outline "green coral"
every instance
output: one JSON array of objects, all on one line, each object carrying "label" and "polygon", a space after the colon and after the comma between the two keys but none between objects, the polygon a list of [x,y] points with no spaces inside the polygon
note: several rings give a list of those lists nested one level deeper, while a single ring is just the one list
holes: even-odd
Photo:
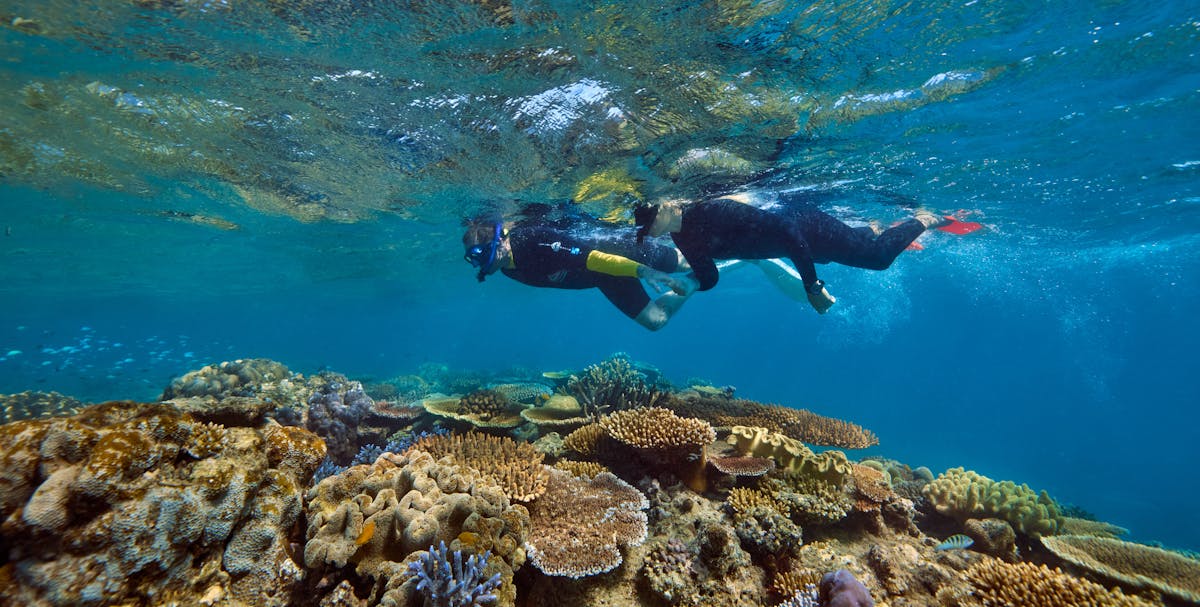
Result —
[{"label": "green coral", "polygon": [[1036,537],[1055,534],[1064,522],[1057,505],[1044,490],[1038,494],[1024,484],[1018,485],[1011,481],[994,481],[973,471],[959,467],[948,470],[926,486],[923,492],[939,513],[960,519],[992,517],[1006,520],[1019,532]]}]

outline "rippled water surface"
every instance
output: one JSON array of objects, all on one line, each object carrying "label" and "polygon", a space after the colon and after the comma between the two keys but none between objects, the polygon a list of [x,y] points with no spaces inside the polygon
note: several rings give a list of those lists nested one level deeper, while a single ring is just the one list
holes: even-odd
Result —
[{"label": "rippled water surface", "polygon": [[[1200,549],[1194,511],[1199,437],[1193,382],[1200,304],[1200,12],[1189,2],[798,2],[206,2],[197,1],[41,2],[0,4],[3,77],[0,81],[0,391],[54,389],[84,398],[155,398],[170,377],[212,361],[265,355],[305,371],[327,366],[349,374],[395,374],[432,360],[469,368],[581,366],[623,350],[679,378],[702,375],[754,399],[789,404],[855,420],[880,434],[878,453],[937,470],[959,465],[1032,485],[1132,529],[1135,538]],[[898,221],[918,206],[965,214],[988,228],[963,238],[932,233],[886,272],[821,268],[839,303],[826,317],[783,298],[749,273],[730,275],[716,290],[696,296],[664,332],[648,334],[608,307],[598,294],[533,290],[498,276],[479,286],[461,259],[460,220],[481,211],[513,212],[529,202],[557,204],[627,226],[630,200],[798,189],[845,218]]]}]

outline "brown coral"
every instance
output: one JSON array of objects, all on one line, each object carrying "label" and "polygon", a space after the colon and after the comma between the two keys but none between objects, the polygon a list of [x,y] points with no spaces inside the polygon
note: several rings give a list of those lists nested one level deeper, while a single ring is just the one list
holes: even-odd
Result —
[{"label": "brown coral", "polygon": [[540,405],[522,410],[520,414],[523,419],[542,428],[564,428],[583,425],[589,421],[575,397],[563,394],[553,394],[544,401]]},{"label": "brown coral", "polygon": [[1011,564],[992,559],[985,559],[969,568],[965,574],[985,607],[1006,607],[1016,605],[1023,607],[1151,607],[1155,604],[1134,596],[1128,596],[1117,590],[1109,590],[1093,582],[1069,576],[1057,569],[1052,570],[1043,565],[1037,566],[1024,562]]},{"label": "brown coral", "polygon": [[756,477],[764,475],[772,471],[775,467],[775,462],[772,458],[745,456],[732,456],[730,457],[710,457],[708,461],[716,470],[724,474],[737,477]]},{"label": "brown coral", "polygon": [[56,416],[67,416],[76,414],[85,404],[72,397],[66,396],[56,392],[47,392],[25,391],[19,393],[0,395],[0,424],[27,419],[35,419]]},{"label": "brown coral", "polygon": [[598,423],[592,423],[579,428],[569,434],[564,440],[564,446],[584,456],[594,456],[599,452],[603,450],[602,441],[607,440],[607,433]]},{"label": "brown coral", "polygon": [[882,503],[892,498],[894,494],[883,472],[873,467],[857,464],[853,464],[851,468],[851,477],[854,483],[856,491],[863,497],[875,503]]},{"label": "brown coral", "polygon": [[626,445],[650,451],[667,452],[678,450],[698,452],[716,439],[715,431],[708,423],[698,419],[680,417],[668,409],[656,407],[620,411],[604,416],[598,423],[612,438]]},{"label": "brown coral", "polygon": [[502,488],[510,500],[525,502],[532,501],[545,492],[548,474],[542,462],[546,455],[527,443],[520,443],[509,438],[471,432],[466,434],[434,435],[421,439],[411,448],[429,453],[436,459],[450,457],[457,465],[470,468],[487,477]]},{"label": "brown coral", "polygon": [[609,472],[608,468],[598,462],[561,460],[554,464],[554,468],[566,471],[577,477],[593,477],[604,472]]},{"label": "brown coral", "polygon": [[1194,603],[1200,603],[1200,561],[1166,550],[1111,538],[1067,535],[1041,537],[1043,545],[1061,558],[1079,567],[1136,588],[1150,588],[1172,597]]},{"label": "brown coral", "polygon": [[620,546],[639,546],[646,538],[648,501],[639,491],[610,473],[602,473],[588,480],[579,479],[564,471],[548,469],[551,475],[545,496],[529,505],[531,529],[526,545],[530,561],[540,570],[548,575],[572,577],[576,579],[610,571],[620,565],[623,559]]},{"label": "brown coral", "polygon": [[682,415],[703,419],[719,427],[746,426],[761,427],[799,441],[815,445],[855,449],[865,448],[878,444],[878,438],[874,433],[850,422],[817,414],[807,410],[762,403],[744,399],[732,399],[721,397],[702,396],[688,399],[673,398],[663,404]]},{"label": "brown coral", "polygon": [[735,520],[743,519],[751,514],[755,509],[766,508],[786,517],[790,514],[790,508],[788,504],[779,500],[770,492],[751,488],[737,487],[730,490],[726,502],[732,511]]}]

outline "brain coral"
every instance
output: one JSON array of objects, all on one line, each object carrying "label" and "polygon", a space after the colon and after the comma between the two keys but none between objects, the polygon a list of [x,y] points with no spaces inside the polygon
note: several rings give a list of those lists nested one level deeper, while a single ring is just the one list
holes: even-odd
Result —
[{"label": "brain coral", "polygon": [[1024,562],[1012,564],[992,559],[984,559],[966,570],[966,576],[975,590],[975,596],[979,598],[985,607],[1007,607],[1011,606],[1032,607],[1152,607],[1158,604],[1149,602],[1135,596],[1128,596],[1117,590],[1109,590],[1096,583],[1067,575],[1056,569],[1051,571],[1044,565],[1037,566]]},{"label": "brain coral", "polygon": [[369,577],[387,588],[384,603],[403,605],[416,594],[415,582],[406,573],[406,562],[421,556],[429,547],[443,541],[452,549],[481,553],[491,550],[495,558],[488,560],[487,576],[500,573],[503,581],[496,593],[503,604],[512,604],[515,594],[511,576],[525,561],[524,543],[529,527],[529,514],[523,506],[512,505],[502,490],[489,479],[412,448],[401,455],[385,452],[373,464],[354,466],[317,484],[308,493],[308,526],[304,560],[310,569],[326,564],[339,568],[352,563],[360,575]]},{"label": "brain coral", "polygon": [[424,451],[436,458],[450,457],[456,465],[470,468],[487,477],[502,488],[510,500],[525,502],[532,501],[545,492],[548,473],[542,462],[546,455],[527,443],[520,443],[510,438],[471,432],[466,434],[434,435],[421,439],[412,448]]},{"label": "brain coral", "polygon": [[1038,494],[1025,485],[1017,485],[1010,481],[997,482],[971,471],[967,471],[960,467],[949,469],[925,487],[924,493],[939,513],[961,519],[994,517],[1006,520],[1019,532],[1032,536],[1050,535],[1056,532],[1062,520],[1056,504],[1044,491]]},{"label": "brain coral", "polygon": [[565,471],[550,469],[549,485],[545,494],[529,506],[531,529],[526,544],[530,560],[538,569],[549,575],[582,578],[613,570],[622,563],[621,546],[640,545],[647,537],[647,518],[644,511],[649,507],[648,499],[636,489],[610,473],[601,473],[590,479],[577,478]]},{"label": "brain coral", "polygon": [[0,527],[0,542],[8,548],[10,583],[5,594],[21,605],[163,604],[167,588],[179,604],[196,604],[205,593],[216,593],[233,602],[283,606],[303,572],[291,559],[286,535],[301,515],[301,484],[324,453],[323,442],[302,429],[291,449],[307,453],[282,453],[277,459],[268,454],[269,429],[224,427],[200,423],[169,405],[116,402],[87,407],[74,417],[0,426],[0,452],[4,453],[4,469],[0,476],[0,501],[6,521]]},{"label": "brain coral", "polygon": [[1082,568],[1126,584],[1134,588],[1150,588],[1172,597],[1193,603],[1200,603],[1200,561],[1166,550],[1111,538],[1073,535],[1041,537],[1042,544],[1061,558]]}]

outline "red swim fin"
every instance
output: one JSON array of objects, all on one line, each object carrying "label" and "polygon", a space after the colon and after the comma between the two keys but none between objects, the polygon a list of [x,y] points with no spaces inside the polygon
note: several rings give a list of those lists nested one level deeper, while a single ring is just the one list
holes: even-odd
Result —
[{"label": "red swim fin", "polygon": [[909,250],[916,251],[924,250],[924,246],[917,242],[913,241],[907,245],[905,250]]},{"label": "red swim fin", "polygon": [[972,233],[983,228],[981,223],[965,221],[960,221],[952,216],[948,215],[944,217],[951,223],[935,228],[937,230],[957,235],[963,235]]}]

